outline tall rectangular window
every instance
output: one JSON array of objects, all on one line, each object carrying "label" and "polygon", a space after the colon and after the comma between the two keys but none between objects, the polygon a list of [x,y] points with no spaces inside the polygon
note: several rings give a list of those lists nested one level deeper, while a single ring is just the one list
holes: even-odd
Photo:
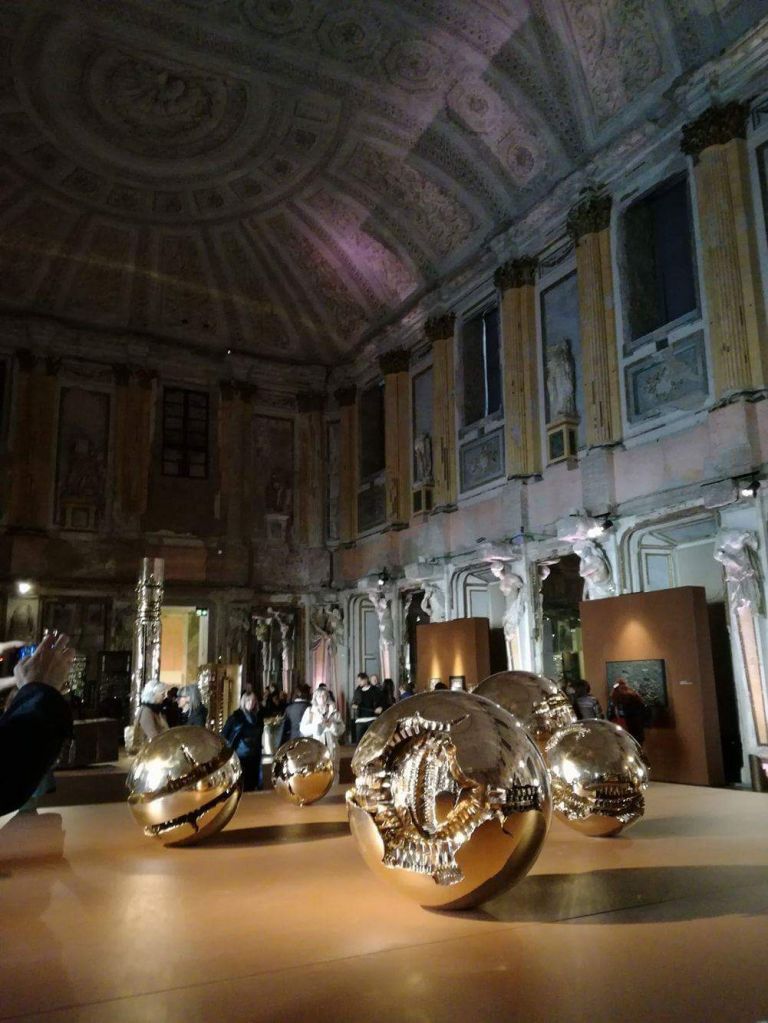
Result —
[{"label": "tall rectangular window", "polygon": [[495,306],[464,321],[462,328],[463,404],[463,422],[465,426],[471,425],[502,409],[502,389],[499,336],[499,308]]},{"label": "tall rectangular window", "polygon": [[679,178],[661,186],[629,206],[624,215],[624,236],[629,330],[633,342],[697,309],[698,305],[694,261],[693,236],[687,178]]},{"label": "tall rectangular window", "polygon": [[384,383],[380,381],[363,391],[359,403],[359,433],[360,475],[361,481],[365,481],[385,470],[384,394]]},{"label": "tall rectangular window", "polygon": [[162,471],[164,475],[191,478],[205,479],[208,475],[209,397],[206,392],[166,387],[163,394],[163,422]]}]

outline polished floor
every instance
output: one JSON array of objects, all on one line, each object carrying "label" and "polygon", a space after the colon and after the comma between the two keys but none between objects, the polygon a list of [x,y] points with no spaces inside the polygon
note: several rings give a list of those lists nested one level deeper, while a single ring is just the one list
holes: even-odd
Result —
[{"label": "polished floor", "polygon": [[546,846],[528,879],[475,913],[424,912],[369,875],[348,834],[341,790],[304,811],[281,803],[272,792],[246,796],[228,829],[203,847],[169,850],[144,838],[123,804],[50,809],[0,822],[0,1019],[90,1023],[170,1023],[289,1021],[494,1021],[622,1023],[650,1021],[768,1022],[768,795],[657,784],[650,787],[647,817],[624,837],[609,840],[587,839],[554,821]]}]

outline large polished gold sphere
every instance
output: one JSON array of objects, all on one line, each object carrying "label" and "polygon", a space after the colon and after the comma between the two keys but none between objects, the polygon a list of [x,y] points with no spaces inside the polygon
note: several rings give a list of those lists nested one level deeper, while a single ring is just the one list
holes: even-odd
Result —
[{"label": "large polished gold sphere", "polygon": [[525,875],[537,857],[549,827],[551,808],[547,774],[542,756],[519,721],[489,700],[459,691],[439,691],[419,694],[389,708],[371,725],[360,742],[351,763],[356,785],[346,793],[350,827],[368,867],[424,906],[455,910],[471,907],[514,884]]},{"label": "large polished gold sphere", "polygon": [[308,737],[291,740],[280,747],[274,757],[272,775],[274,789],[282,798],[299,806],[309,805],[323,798],[332,786],[334,778],[334,765],[332,757],[326,746],[318,740]]},{"label": "large polished gold sphere", "polygon": [[641,818],[645,808],[644,792],[649,780],[648,767],[640,747],[631,735],[618,725],[602,720],[582,720],[557,732],[545,746],[544,756],[549,769],[554,811],[558,818],[578,831],[591,836],[606,836],[615,835]]},{"label": "large polished gold sphere", "polygon": [[147,836],[156,838],[168,845],[187,845],[199,842],[222,829],[235,813],[242,790],[242,770],[238,757],[220,737],[200,726],[180,726],[162,733],[145,745],[136,756],[127,779],[129,808]]},{"label": "large polished gold sphere", "polygon": [[541,749],[552,735],[559,729],[576,721],[577,717],[570,701],[559,685],[550,678],[529,672],[512,670],[499,672],[488,677],[476,686],[472,693],[488,698],[514,715],[529,732]]}]

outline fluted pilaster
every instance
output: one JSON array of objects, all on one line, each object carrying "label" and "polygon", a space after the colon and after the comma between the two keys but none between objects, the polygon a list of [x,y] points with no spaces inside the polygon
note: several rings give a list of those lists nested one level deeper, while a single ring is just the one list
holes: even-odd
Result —
[{"label": "fluted pilaster", "polygon": [[432,343],[433,367],[433,420],[432,443],[433,470],[435,490],[434,495],[434,510],[448,510],[454,508],[457,500],[455,404],[454,314],[448,314],[427,321],[424,334]]}]

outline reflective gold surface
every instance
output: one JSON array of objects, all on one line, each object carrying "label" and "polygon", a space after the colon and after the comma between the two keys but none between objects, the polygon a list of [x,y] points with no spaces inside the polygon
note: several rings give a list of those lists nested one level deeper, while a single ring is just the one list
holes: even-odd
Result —
[{"label": "reflective gold surface", "polygon": [[183,726],[168,730],[150,741],[135,758],[127,779],[129,808],[147,836],[156,838],[167,845],[186,845],[198,842],[222,829],[235,813],[242,790],[241,767],[238,757],[220,737],[199,726]]},{"label": "reflective gold surface", "polygon": [[334,777],[334,766],[332,756],[324,744],[315,739],[307,737],[292,740],[282,745],[274,756],[272,774],[274,789],[282,798],[299,806],[309,805],[323,798],[332,786]]},{"label": "reflective gold surface", "polygon": [[556,733],[545,746],[544,755],[549,770],[554,811],[559,819],[582,833],[592,836],[606,836],[618,834],[641,818],[645,809],[644,793],[649,781],[648,768],[640,746],[623,728],[605,720],[585,720],[569,726]]},{"label": "reflective gold surface", "polygon": [[547,677],[524,671],[501,671],[488,677],[476,686],[472,693],[486,697],[518,718],[541,749],[557,730],[576,721],[577,717],[567,696],[557,683]]},{"label": "reflective gold surface", "polygon": [[546,767],[537,748],[518,720],[486,699],[462,692],[442,691],[419,694],[387,710],[367,730],[351,761],[356,784],[346,795],[351,829],[366,862],[373,871],[425,906],[456,909],[471,907],[510,886],[525,875],[537,857],[549,826],[551,809]]}]

